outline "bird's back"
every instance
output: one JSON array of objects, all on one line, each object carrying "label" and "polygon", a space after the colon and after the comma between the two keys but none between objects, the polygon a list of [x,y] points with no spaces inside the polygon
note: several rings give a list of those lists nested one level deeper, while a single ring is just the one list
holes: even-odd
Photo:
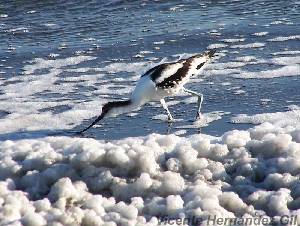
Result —
[{"label": "bird's back", "polygon": [[142,77],[148,76],[155,84],[156,87],[160,89],[176,89],[180,88],[189,81],[190,77],[201,72],[205,64],[213,55],[215,51],[210,51],[203,54],[194,55],[186,59],[182,59],[176,62],[168,63],[164,63],[156,66],[147,71]]}]

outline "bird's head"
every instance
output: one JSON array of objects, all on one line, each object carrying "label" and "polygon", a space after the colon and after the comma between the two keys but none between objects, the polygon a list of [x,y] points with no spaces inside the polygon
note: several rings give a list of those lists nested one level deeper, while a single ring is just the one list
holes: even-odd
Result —
[{"label": "bird's head", "polygon": [[209,58],[211,58],[215,55],[216,51],[217,50],[213,49],[208,51],[205,53],[205,57],[206,56]]},{"label": "bird's head", "polygon": [[113,109],[115,105],[114,106],[114,102],[108,102],[104,104],[102,108],[102,112],[101,114],[104,119],[105,116],[109,116],[112,111],[112,109]]},{"label": "bird's head", "polygon": [[84,129],[77,133],[79,133],[80,134],[86,131],[101,120],[106,117],[113,116],[115,116],[122,113],[127,111],[126,106],[129,106],[131,103],[130,99],[126,101],[119,101],[109,102],[103,105],[101,115],[98,116],[94,122]]}]

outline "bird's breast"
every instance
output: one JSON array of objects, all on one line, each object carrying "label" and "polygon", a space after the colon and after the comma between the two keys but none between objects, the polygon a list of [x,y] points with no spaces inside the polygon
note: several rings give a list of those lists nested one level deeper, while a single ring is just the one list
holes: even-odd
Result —
[{"label": "bird's breast", "polygon": [[146,102],[154,100],[158,100],[164,97],[166,93],[160,90],[157,90],[157,87],[156,87],[154,82],[151,80],[149,76],[143,76],[145,77],[141,77],[136,86],[133,92],[132,91],[131,99],[142,104],[146,103]]}]

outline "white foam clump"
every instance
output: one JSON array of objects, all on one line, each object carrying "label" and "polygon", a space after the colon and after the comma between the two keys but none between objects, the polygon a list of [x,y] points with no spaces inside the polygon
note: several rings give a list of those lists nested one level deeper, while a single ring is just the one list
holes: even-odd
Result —
[{"label": "white foam clump", "polygon": [[276,65],[288,65],[286,66],[293,65],[298,65],[299,67],[300,61],[300,56],[292,56],[288,57],[284,56],[286,57],[276,57],[269,60],[266,60],[269,62]]},{"label": "white foam clump", "polygon": [[268,41],[275,42],[285,41],[292,40],[298,40],[300,39],[300,35],[292,35],[290,36],[281,36],[270,39],[266,40]]},{"label": "white foam clump", "polygon": [[138,62],[134,63],[112,63],[100,69],[109,73],[127,72],[131,72],[137,74],[135,75],[140,75],[141,73],[145,71],[145,67],[148,66],[150,66],[145,62]]},{"label": "white foam clump", "polygon": [[258,33],[253,33],[252,35],[261,37],[262,36],[266,36],[266,35],[270,33],[268,32],[256,32]]},{"label": "white foam clump", "polygon": [[221,41],[228,43],[242,42],[245,41],[245,38],[240,38],[236,39],[232,38],[233,39],[222,39]]},{"label": "white foam clump", "polygon": [[[17,98],[22,98],[21,102],[25,102],[23,98],[27,98],[27,103],[33,94],[41,93],[46,90],[50,90],[54,92],[67,93],[68,91],[72,91],[72,85],[68,86],[64,83],[60,84],[55,84],[60,78],[59,76],[62,72],[64,67],[69,66],[77,65],[83,62],[88,61],[95,59],[95,57],[89,56],[75,56],[62,59],[49,59],[38,58],[34,59],[28,64],[23,67],[23,72],[25,76],[16,76],[6,80],[10,82],[10,84],[1,87],[0,90],[4,93],[1,98],[6,98],[8,99],[15,98],[15,102],[21,101]],[[45,69],[45,71],[41,72],[39,71]],[[33,99],[36,101],[36,98]]]},{"label": "white foam clump", "polygon": [[268,70],[256,72],[243,71],[243,70],[238,71],[237,73],[232,75],[232,77],[239,78],[248,79],[255,78],[259,79],[260,78],[271,78],[282,77],[299,76],[300,66],[299,64],[292,64],[290,65],[286,65],[272,70]]},{"label": "white foam clump", "polygon": [[[96,59],[96,57],[85,55],[77,55],[64,58],[57,58],[58,54],[51,54],[50,59],[46,58],[36,58],[29,62],[24,62],[23,75],[13,77],[6,79],[7,83],[0,87],[1,97],[0,110],[9,113],[0,119],[0,133],[6,133],[9,138],[10,133],[22,131],[47,131],[55,129],[70,129],[77,125],[81,124],[83,120],[98,115],[101,111],[102,104],[110,100],[103,99],[105,93],[110,99],[115,94],[127,94],[132,90],[132,86],[125,85],[119,89],[114,88],[126,79],[117,76],[111,79],[106,79],[107,83],[99,84],[95,84],[103,81],[103,75],[99,73],[104,71],[109,73],[125,71],[129,72],[142,73],[145,69],[145,62],[129,64],[113,63],[101,68],[83,67],[80,64]],[[101,95],[102,98],[96,98],[95,101],[79,102],[71,97],[78,95],[84,95],[82,100],[88,100],[90,95],[97,96]],[[56,102],[52,97],[60,94],[63,100]],[[131,76],[128,80],[136,80],[135,76]],[[94,91],[90,91],[90,87],[99,88]],[[70,98],[63,98],[64,94]],[[72,68],[76,64],[76,69]],[[67,77],[64,73],[67,72]]]},{"label": "white foam clump", "polygon": [[236,60],[242,62],[256,62],[257,60],[257,58],[253,56],[244,56],[240,57],[237,57]]},{"label": "white foam clump", "polygon": [[265,113],[252,115],[241,114],[231,118],[231,122],[234,123],[246,123],[257,124],[261,124],[265,122],[271,123],[282,127],[285,126],[289,125],[300,126],[300,108],[297,106],[290,106],[290,110],[289,110],[285,112]]},{"label": "white foam clump", "polygon": [[7,32],[14,33],[28,33],[29,31],[30,30],[26,27],[15,27],[17,28],[12,28],[7,30]]},{"label": "white foam clump", "polygon": [[23,69],[25,74],[31,74],[37,70],[39,69],[52,68],[60,68],[66,66],[72,65],[76,65],[84,61],[86,61],[96,59],[96,57],[81,55],[83,56],[75,56],[62,59],[51,60],[40,58],[36,58],[30,62],[34,64],[26,65],[25,65]]},{"label": "white foam clump", "polygon": [[165,114],[157,114],[159,115],[155,115],[151,118],[155,120],[168,121],[168,116]]},{"label": "white foam clump", "polygon": [[234,92],[235,95],[239,95],[247,93],[245,92],[247,91],[240,89],[236,90]]},{"label": "white foam clump", "polygon": [[223,115],[231,114],[229,112],[217,111],[212,111],[214,112],[202,113],[200,118],[195,121],[190,125],[177,126],[176,128],[181,128],[185,129],[190,128],[199,128],[208,126],[211,122],[216,121],[221,119]]},{"label": "white foam clump", "polygon": [[237,48],[241,49],[252,48],[258,48],[265,47],[265,43],[260,43],[256,42],[258,43],[253,43],[243,44],[233,45],[229,47],[232,48]]},{"label": "white foam clump", "polygon": [[[300,171],[300,130],[291,121],[290,124],[265,123],[245,131],[239,130],[229,131],[220,137],[213,137],[202,134],[198,134],[187,137],[179,137],[175,135],[167,135],[151,134],[145,137],[130,138],[108,142],[85,138],[51,137],[13,141],[9,140],[0,142],[0,225],[31,225],[35,226],[48,225],[127,225],[150,226],[159,225],[162,216],[184,218],[201,217],[203,225],[209,225],[208,216],[227,217],[255,217],[257,213],[271,217],[278,217],[284,214],[300,216],[298,199],[300,198],[298,175]],[[296,106],[292,106],[294,110],[298,111]]]},{"label": "white foam clump", "polygon": [[[41,102],[38,106],[37,104],[40,102],[28,103],[14,103],[9,106],[7,110],[13,112],[6,117],[0,120],[0,133],[11,133],[19,131],[33,131],[42,130],[65,129],[70,129],[77,125],[80,125],[85,118],[89,118],[95,116],[99,114],[100,108],[95,109],[95,106],[101,105],[102,103],[98,101],[93,101],[86,103],[82,104],[78,104],[71,109],[60,113],[54,114],[49,111],[45,112],[38,112],[38,109],[44,107],[64,105],[69,105],[68,101],[64,102],[56,103],[45,103]],[[0,104],[0,109],[6,107],[8,102],[4,101]],[[93,108],[94,110],[88,110]]]},{"label": "white foam clump", "polygon": [[287,55],[300,54],[300,51],[298,50],[286,50],[288,51],[284,51],[272,53],[272,55]]},{"label": "white foam clump", "polygon": [[214,43],[216,44],[211,44],[206,48],[210,49],[223,48],[229,46],[227,44],[221,43]]},{"label": "white foam clump", "polygon": [[158,41],[153,43],[155,45],[161,45],[165,43],[164,41]]},{"label": "white foam clump", "polygon": [[[235,60],[231,62],[221,63],[217,63],[213,62],[208,66],[206,71],[204,71],[204,75],[210,76],[215,75],[213,76],[220,75],[230,75],[231,77],[238,78],[248,79],[257,78],[255,79],[264,78],[269,78],[297,76],[299,75],[300,67],[300,57],[297,55],[299,51],[284,51],[280,52],[273,53],[273,55],[285,55],[292,54],[292,56],[282,56],[274,57],[266,59],[258,59],[253,56],[244,56],[235,58]],[[249,71],[242,68],[251,65],[264,65],[266,64],[270,65],[275,65],[274,69],[265,70],[259,71]]]}]

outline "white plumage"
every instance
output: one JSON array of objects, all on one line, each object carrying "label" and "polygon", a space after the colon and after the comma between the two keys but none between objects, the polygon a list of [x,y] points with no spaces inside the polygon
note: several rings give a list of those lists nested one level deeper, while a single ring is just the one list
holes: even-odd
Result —
[{"label": "white plumage", "polygon": [[169,121],[174,120],[164,100],[165,97],[174,95],[181,91],[185,92],[198,97],[198,103],[197,118],[200,118],[200,111],[203,98],[202,94],[184,88],[184,86],[189,80],[191,76],[201,73],[201,72],[206,64],[214,55],[215,51],[212,50],[203,54],[198,54],[186,59],[182,59],[176,62],[170,63],[163,63],[152,68],[142,75],[131,95],[130,99],[125,101],[120,101],[108,102],[103,106],[101,115],[89,126],[80,132],[81,133],[89,129],[99,121],[105,117],[114,116],[137,109],[149,101],[160,101],[163,107],[167,112]]}]

